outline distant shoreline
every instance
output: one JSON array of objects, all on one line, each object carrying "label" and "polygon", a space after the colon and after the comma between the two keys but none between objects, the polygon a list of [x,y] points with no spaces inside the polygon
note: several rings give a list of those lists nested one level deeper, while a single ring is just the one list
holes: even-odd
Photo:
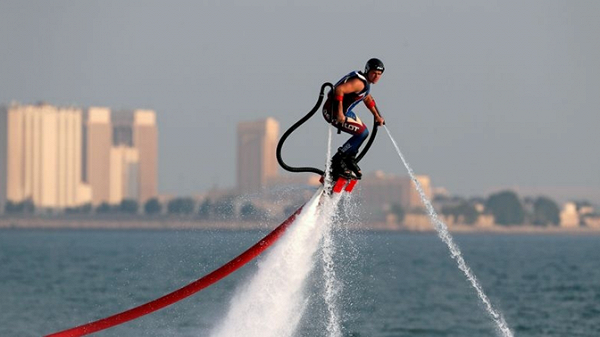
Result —
[{"label": "distant shoreline", "polygon": [[[83,230],[98,229],[123,230],[270,230],[279,224],[271,220],[267,222],[253,221],[209,221],[190,218],[164,217],[149,218],[135,217],[87,218],[79,217],[75,218],[65,217],[33,217],[0,217],[0,229],[79,229]],[[489,225],[485,226],[451,225],[448,230],[453,233],[479,233],[502,234],[593,234],[600,235],[600,228],[578,227],[545,227],[528,225],[516,226],[509,226]],[[359,230],[387,232],[435,233],[433,226],[409,226],[393,223],[372,222],[359,224],[349,224],[350,228]]]}]

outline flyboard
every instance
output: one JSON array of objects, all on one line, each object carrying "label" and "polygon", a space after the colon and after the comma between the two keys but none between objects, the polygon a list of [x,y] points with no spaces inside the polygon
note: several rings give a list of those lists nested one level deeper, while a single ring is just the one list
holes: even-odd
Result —
[{"label": "flyboard", "polygon": [[[184,299],[218,282],[246,264],[262,253],[282,236],[286,229],[292,224],[303,209],[304,204],[282,223],[253,246],[212,272],[181,288],[156,299],[116,314],[68,329],[46,335],[45,337],[74,337],[87,335],[113,327],[152,313]],[[281,150],[284,142],[290,134],[313,115],[318,109],[322,103],[325,87],[334,88],[330,83],[324,83],[321,88],[320,95],[316,105],[308,114],[286,131],[280,140],[277,149],[277,158],[280,165],[285,169],[292,172],[312,172],[320,175],[322,185],[316,193],[332,194],[345,193],[351,193],[357,182],[356,179],[332,175],[332,187],[325,183],[327,178],[324,171],[310,167],[291,167],[285,164],[281,157]],[[371,137],[361,154],[357,158],[357,162],[366,154],[375,136],[377,128],[375,123]]]}]

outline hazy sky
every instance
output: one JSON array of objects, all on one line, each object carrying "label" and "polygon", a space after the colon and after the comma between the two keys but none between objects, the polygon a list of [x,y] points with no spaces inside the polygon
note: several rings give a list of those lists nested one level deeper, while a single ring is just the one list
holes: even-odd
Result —
[{"label": "hazy sky", "polygon": [[[147,108],[157,110],[159,130],[159,192],[184,195],[201,192],[213,186],[230,187],[235,185],[236,123],[271,116],[280,121],[282,131],[305,114],[315,103],[321,83],[336,81],[349,71],[361,69],[369,57],[380,57],[387,66],[383,78],[371,89],[391,131],[416,173],[430,175],[434,186],[443,186],[454,194],[484,196],[498,188],[520,186],[525,192],[547,191],[555,197],[600,197],[600,1],[363,1],[282,0],[223,1],[5,1],[0,2],[0,105],[15,100],[25,105],[44,100],[54,105],[107,106],[114,109]],[[291,138],[284,154],[291,164],[324,166],[327,126],[319,114]],[[383,131],[361,165],[364,171],[382,170],[389,173],[407,174]],[[364,106],[355,111],[371,125],[372,118]],[[336,146],[348,136],[335,136]]]}]

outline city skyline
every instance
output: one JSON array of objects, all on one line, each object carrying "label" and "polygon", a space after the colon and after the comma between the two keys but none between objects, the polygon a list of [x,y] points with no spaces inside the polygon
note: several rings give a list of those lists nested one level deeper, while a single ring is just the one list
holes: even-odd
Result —
[{"label": "city skyline", "polygon": [[[143,200],[142,204],[153,196],[165,196],[157,188],[156,179],[144,178],[151,183],[132,185],[127,176],[138,170],[140,157],[138,149],[132,149],[135,137],[138,144],[150,143],[145,145],[146,159],[157,147],[156,114],[151,110],[122,110],[114,113],[111,108],[101,107],[57,107],[45,102],[38,101],[37,105],[12,103],[11,106],[21,106],[29,108],[43,107],[56,111],[86,112],[82,115],[85,120],[86,132],[90,134],[83,144],[87,144],[87,150],[82,152],[84,157],[82,174],[83,182],[94,181],[96,193],[92,195],[92,204],[97,206],[101,203],[117,204],[126,199]],[[190,195],[206,193],[210,189],[219,188],[235,190],[242,193],[255,192],[263,188],[284,184],[315,184],[315,177],[294,177],[289,174],[280,175],[284,172],[277,164],[274,153],[280,134],[280,125],[278,120],[272,117],[267,117],[263,119],[240,121],[237,126],[237,161],[236,166],[237,174],[236,185],[221,187],[214,185],[204,190],[193,191]],[[598,204],[593,198],[580,197],[556,198],[556,194],[546,191],[527,190],[519,186],[500,186],[487,194],[471,195],[461,195],[447,191],[444,186],[431,186],[431,176],[420,175],[421,183],[427,186],[429,199],[434,196],[434,190],[444,194],[467,198],[476,197],[483,197],[502,190],[511,190],[523,197],[549,196],[560,204],[571,202],[589,201]],[[368,175],[392,181],[409,179],[408,175],[375,170],[366,172]],[[402,190],[401,204],[414,206],[420,203],[416,190]],[[156,160],[160,156],[156,152],[149,161],[155,161],[145,166],[154,167],[153,171],[145,171],[148,176],[157,175]],[[90,143],[94,132],[99,134],[101,145],[96,149]],[[102,162],[111,162],[111,170],[90,170],[85,167],[103,167]],[[144,129],[145,124],[150,135],[144,143],[140,125]],[[10,184],[0,178],[0,186],[4,185],[10,188]],[[89,178],[93,171],[102,176]],[[142,185],[147,186],[145,192],[140,192]],[[251,169],[241,169],[250,164]],[[117,185],[123,185],[121,189],[114,188]],[[8,127],[7,120],[1,121]],[[250,156],[257,158],[249,161]],[[7,159],[1,156],[0,161]],[[119,174],[123,177],[115,179]],[[133,179],[141,179],[132,175]],[[123,173],[115,174],[116,170]],[[134,168],[127,168],[132,164]]]},{"label": "city skyline", "polygon": [[[236,123],[274,115],[284,131],[312,107],[322,82],[333,82],[349,71],[361,69],[369,57],[380,57],[386,65],[386,72],[372,91],[390,130],[418,174],[430,175],[433,186],[443,186],[453,194],[479,197],[500,189],[516,189],[523,195],[548,195],[560,202],[570,199],[586,199],[600,203],[600,159],[595,148],[600,142],[599,124],[600,47],[595,41],[600,29],[596,15],[600,10],[598,2],[535,1],[524,2],[484,3],[470,0],[452,4],[415,1],[372,5],[359,1],[283,3],[269,1],[223,4],[208,2],[178,6],[153,1],[143,6],[127,1],[110,4],[58,2],[35,4],[7,1],[0,5],[0,42],[7,52],[0,55],[0,103],[45,101],[58,106],[109,106],[117,108],[138,107],[159,111],[156,124],[161,124],[158,193],[188,195],[217,186],[223,189],[236,186]],[[316,166],[325,164],[327,125],[317,116],[289,142],[289,159]],[[402,175],[406,174],[384,134],[380,134],[362,167],[365,172],[382,171]],[[344,26],[346,17],[371,13],[370,26],[355,33],[346,32],[334,40],[322,33],[334,26]],[[367,109],[359,108],[356,112],[371,125]],[[363,41],[348,53],[352,41]],[[334,136],[334,143],[346,138]],[[241,28],[226,30],[224,26]]]},{"label": "city skyline", "polygon": [[[8,107],[0,106],[0,129],[5,147],[0,148],[0,162],[7,171],[0,171],[0,186],[4,186],[0,203],[0,214],[30,213],[37,209],[55,214],[77,212],[88,214],[120,213],[149,215],[164,210],[164,214],[194,214],[204,219],[219,212],[226,203],[233,206],[225,218],[258,219],[261,215],[284,213],[288,209],[281,201],[278,191],[300,189],[292,199],[300,197],[309,185],[319,185],[318,176],[291,174],[280,175],[275,155],[279,137],[279,122],[274,118],[239,122],[237,126],[237,164],[238,178],[236,188],[227,190],[212,189],[200,198],[173,196],[169,198],[156,194],[157,129],[155,112],[150,110],[136,110],[113,113],[110,108],[100,107],[79,108],[73,107],[58,107],[43,103],[35,105],[20,105],[15,103]],[[541,196],[536,197],[520,196],[511,191],[503,191],[484,198],[457,198],[446,193],[435,193],[429,175],[401,176],[377,171],[365,174],[355,194],[363,216],[373,223],[381,223],[372,228],[423,230],[428,228],[422,199],[433,200],[447,221],[453,225],[473,225],[479,229],[508,224],[529,226],[555,224],[564,228],[599,227],[600,221],[595,206],[584,202],[563,203],[562,212],[554,200]],[[218,207],[211,210],[214,196]],[[413,179],[421,186],[418,192]]]},{"label": "city skyline", "polygon": [[22,105],[13,102],[10,106],[0,106],[0,159],[0,183],[2,198],[0,202],[0,214],[4,209],[5,203],[21,204],[29,202],[37,208],[62,210],[88,206],[97,207],[102,204],[118,204],[127,199],[137,201],[140,205],[157,196],[157,129],[155,112],[150,110],[138,110],[114,112],[105,107],[93,107],[85,108],[56,106],[46,103],[39,103],[35,105]]}]

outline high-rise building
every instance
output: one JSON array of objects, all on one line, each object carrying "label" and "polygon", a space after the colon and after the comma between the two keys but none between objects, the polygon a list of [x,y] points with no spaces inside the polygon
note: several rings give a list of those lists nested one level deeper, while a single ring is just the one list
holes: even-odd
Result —
[{"label": "high-rise building", "polygon": [[157,180],[158,176],[158,132],[156,122],[156,115],[154,111],[150,110],[135,110],[133,117],[133,126],[132,130],[133,146],[137,151],[138,155],[138,166],[139,168],[137,177],[139,190],[138,195],[138,199],[140,203],[144,203],[157,196],[158,192]]},{"label": "high-rise building", "polygon": [[[120,176],[110,180],[114,182],[120,179],[127,179],[122,182],[122,186],[111,192],[112,198],[122,194],[124,198],[137,200],[141,203],[145,203],[149,199],[157,196],[157,169],[158,135],[155,112],[151,110],[143,110],[139,109],[115,112],[111,117],[112,127],[112,145],[120,149],[114,154],[119,163],[111,163],[111,174]],[[116,169],[122,170],[117,174]],[[111,189],[115,186],[111,184]],[[127,193],[118,191],[128,191]]]},{"label": "high-rise building", "polygon": [[81,109],[57,107],[48,104],[22,105],[16,104],[0,108],[0,206],[3,211],[6,200],[18,203],[29,200],[37,207],[48,208],[59,208],[76,207],[88,203],[97,206],[102,203],[118,204],[124,199],[133,199],[142,202],[157,195],[157,134],[155,112],[148,110],[137,110],[111,115],[110,109],[101,107],[91,107],[84,113]]},{"label": "high-rise building", "polygon": [[29,105],[22,106],[14,103],[7,110],[6,119],[7,131],[7,168],[6,172],[7,186],[7,199],[17,203],[30,199],[37,207],[50,208],[56,208],[75,207],[87,202],[86,187],[82,185],[81,176],[81,149],[82,135],[81,131],[82,111],[76,108],[58,108],[47,104]]},{"label": "high-rise building", "polygon": [[138,175],[139,169],[139,161],[138,150],[134,148],[121,145],[120,146],[112,147],[111,151],[110,168],[110,204],[117,204],[126,199],[138,200],[139,196],[139,179]]},{"label": "high-rise building", "polygon": [[112,134],[110,109],[101,107],[90,107],[87,112],[85,127],[86,138],[85,159],[85,176],[86,182],[90,185],[92,192],[92,204],[96,206],[104,202],[108,203],[110,199],[110,154],[112,143]]},{"label": "high-rise building", "polygon": [[24,110],[24,108],[12,105],[7,112],[7,170],[6,174],[7,178],[7,199],[13,202],[20,202],[25,199],[24,182],[24,177],[25,173],[24,162],[25,153],[24,148],[24,131],[23,127],[24,113],[18,110]]},{"label": "high-rise building", "polygon": [[267,185],[269,179],[277,176],[278,172],[278,165],[276,157],[276,150],[279,132],[279,123],[273,118],[256,121],[244,122],[238,124],[237,133],[238,138],[237,147],[237,186],[240,192],[244,193],[258,190]]},{"label": "high-rise building", "polygon": [[133,133],[134,115],[134,111],[130,110],[123,110],[111,113],[112,137],[112,145],[116,147],[120,146],[133,147]]},{"label": "high-rise building", "polygon": [[82,126],[83,114],[81,109],[71,108],[59,108],[57,116],[57,152],[58,156],[57,175],[57,203],[58,207],[70,207],[79,205],[88,200],[84,196],[82,190],[87,188],[82,186]]},{"label": "high-rise building", "polygon": [[0,106],[0,214],[4,213],[6,201],[7,193],[7,187],[6,183],[8,165],[7,158],[7,149],[8,141],[7,123],[8,121],[7,110],[5,106]]}]

